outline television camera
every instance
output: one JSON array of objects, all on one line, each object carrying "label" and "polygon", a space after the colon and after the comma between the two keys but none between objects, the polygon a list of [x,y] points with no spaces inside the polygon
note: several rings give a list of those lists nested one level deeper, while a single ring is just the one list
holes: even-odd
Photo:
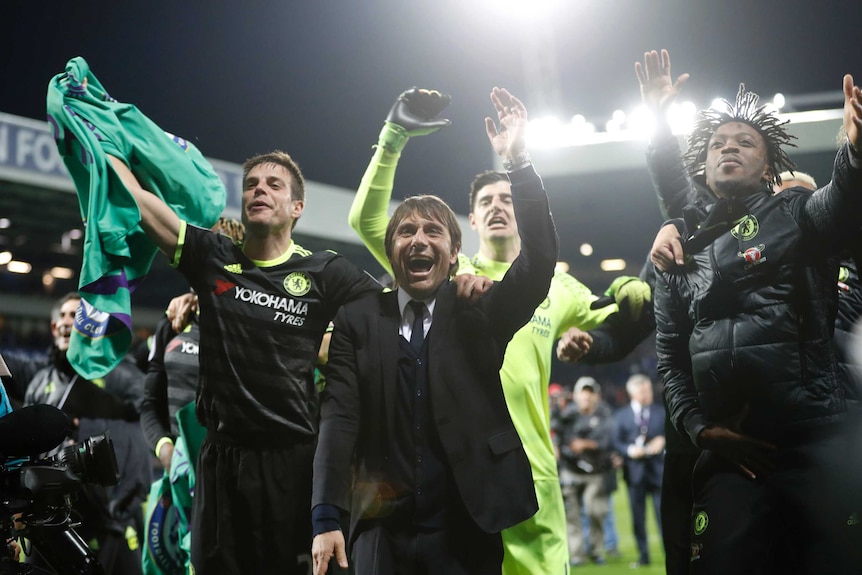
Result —
[{"label": "television camera", "polygon": [[[22,548],[26,555],[31,552],[30,545],[34,547],[49,566],[59,575],[103,575],[104,571],[93,553],[75,530],[71,515],[73,497],[84,483],[106,486],[118,484],[119,472],[112,442],[108,433],[91,437],[77,444],[62,445],[69,433],[69,421],[63,412],[49,405],[34,405],[10,413],[0,419],[0,529],[8,542],[17,539],[23,543]],[[47,573],[34,567],[16,562],[10,554],[0,560],[0,574]],[[39,458],[45,453],[53,453],[50,457]]]}]

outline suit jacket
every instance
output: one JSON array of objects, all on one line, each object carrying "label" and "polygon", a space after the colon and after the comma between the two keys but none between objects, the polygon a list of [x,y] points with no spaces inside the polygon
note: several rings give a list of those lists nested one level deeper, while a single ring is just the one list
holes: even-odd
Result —
[{"label": "suit jacket", "polygon": [[[640,430],[635,420],[635,415],[630,403],[629,404],[615,412],[614,439],[614,447],[624,458],[624,466],[623,470],[624,478],[628,484],[645,484],[652,487],[660,487],[663,470],[664,454],[636,459],[629,457],[627,453],[628,446],[634,443],[640,434]],[[646,443],[658,436],[664,436],[665,410],[661,403],[653,402],[649,407],[649,417],[647,427]]]},{"label": "suit jacket", "polygon": [[[532,317],[532,312],[547,296],[559,246],[542,183],[530,166],[510,175],[515,209],[523,248],[503,280],[497,283],[474,305],[456,298],[455,284],[447,281],[438,289],[431,327],[428,333],[428,387],[434,424],[458,492],[468,512],[480,528],[492,534],[531,517],[538,509],[529,462],[508,412],[499,375],[505,349],[513,334]],[[351,536],[360,518],[386,518],[391,500],[388,461],[389,448],[399,439],[388,435],[394,423],[400,316],[395,291],[371,296],[344,306],[336,316],[327,369],[327,385],[322,395],[320,436],[314,463],[313,507],[319,504],[333,505],[351,512]]]}]

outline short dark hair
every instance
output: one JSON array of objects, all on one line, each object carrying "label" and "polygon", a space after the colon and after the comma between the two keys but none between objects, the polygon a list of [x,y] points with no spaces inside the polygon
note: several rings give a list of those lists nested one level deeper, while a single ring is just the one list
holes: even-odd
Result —
[{"label": "short dark hair", "polygon": [[67,293],[55,301],[51,309],[51,322],[55,322],[59,319],[60,311],[62,307],[67,301],[74,300],[80,300],[82,299],[79,293],[74,291]]},{"label": "short dark hair", "polygon": [[703,173],[710,138],[721,125],[731,122],[739,122],[747,124],[756,129],[763,139],[767,154],[767,162],[771,172],[771,179],[767,182],[770,188],[781,183],[780,172],[792,171],[796,166],[781,146],[797,147],[792,142],[796,137],[788,133],[784,127],[790,120],[781,121],[775,112],[766,109],[766,105],[758,105],[759,97],[755,92],[747,91],[741,82],[734,104],[725,99],[721,100],[727,111],[710,108],[699,112],[694,126],[688,137],[688,148],[684,157],[689,173],[694,176]]},{"label": "short dark hair", "polygon": [[469,195],[468,197],[470,212],[472,212],[475,206],[476,198],[479,191],[486,186],[502,181],[509,182],[508,177],[505,173],[488,170],[476,175],[471,183]]},{"label": "short dark hair", "polygon": [[254,156],[245,161],[243,165],[243,187],[248,173],[254,168],[262,164],[266,164],[270,163],[279,165],[286,169],[292,177],[291,188],[291,196],[293,200],[305,200],[304,178],[298,165],[288,153],[278,150],[268,153]]},{"label": "short dark hair", "polygon": [[[418,195],[407,198],[401,202],[394,212],[388,223],[385,234],[385,249],[387,258],[391,258],[393,241],[396,229],[408,215],[417,214],[429,219],[441,222],[449,232],[452,248],[457,251],[460,247],[462,235],[460,226],[452,209],[439,197],[432,195]],[[449,268],[449,277],[453,276],[458,271],[458,258]]]}]

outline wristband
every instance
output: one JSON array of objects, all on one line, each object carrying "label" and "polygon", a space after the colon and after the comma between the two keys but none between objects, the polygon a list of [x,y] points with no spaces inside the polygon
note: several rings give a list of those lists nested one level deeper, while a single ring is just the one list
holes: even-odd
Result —
[{"label": "wristband", "polygon": [[378,138],[378,145],[388,152],[395,153],[400,153],[405,146],[409,137],[406,129],[399,125],[392,122],[385,122],[384,126],[381,131]]},{"label": "wristband", "polygon": [[527,152],[522,152],[511,158],[503,161],[503,167],[507,172],[511,172],[526,166],[531,163],[529,155]]},{"label": "wristband", "polygon": [[156,457],[160,457],[160,453],[161,447],[167,443],[173,445],[173,440],[169,437],[163,437],[157,442],[155,450]]}]

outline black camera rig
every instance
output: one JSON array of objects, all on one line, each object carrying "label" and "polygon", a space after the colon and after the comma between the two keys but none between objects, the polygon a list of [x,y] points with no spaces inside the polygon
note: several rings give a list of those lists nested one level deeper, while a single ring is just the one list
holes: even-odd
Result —
[{"label": "black camera rig", "polygon": [[[34,546],[46,563],[59,575],[103,575],[104,571],[93,553],[75,530],[71,516],[73,495],[86,483],[107,486],[117,485],[119,472],[111,438],[108,433],[91,437],[80,443],[57,447],[67,438],[69,421],[62,412],[48,405],[36,405],[13,412],[0,419],[0,530],[8,541],[15,539],[25,543],[22,548],[27,555],[31,552],[30,545]],[[0,574],[17,574],[36,573],[36,569],[5,557],[0,562]],[[51,457],[39,458],[40,453],[54,453]]]}]

